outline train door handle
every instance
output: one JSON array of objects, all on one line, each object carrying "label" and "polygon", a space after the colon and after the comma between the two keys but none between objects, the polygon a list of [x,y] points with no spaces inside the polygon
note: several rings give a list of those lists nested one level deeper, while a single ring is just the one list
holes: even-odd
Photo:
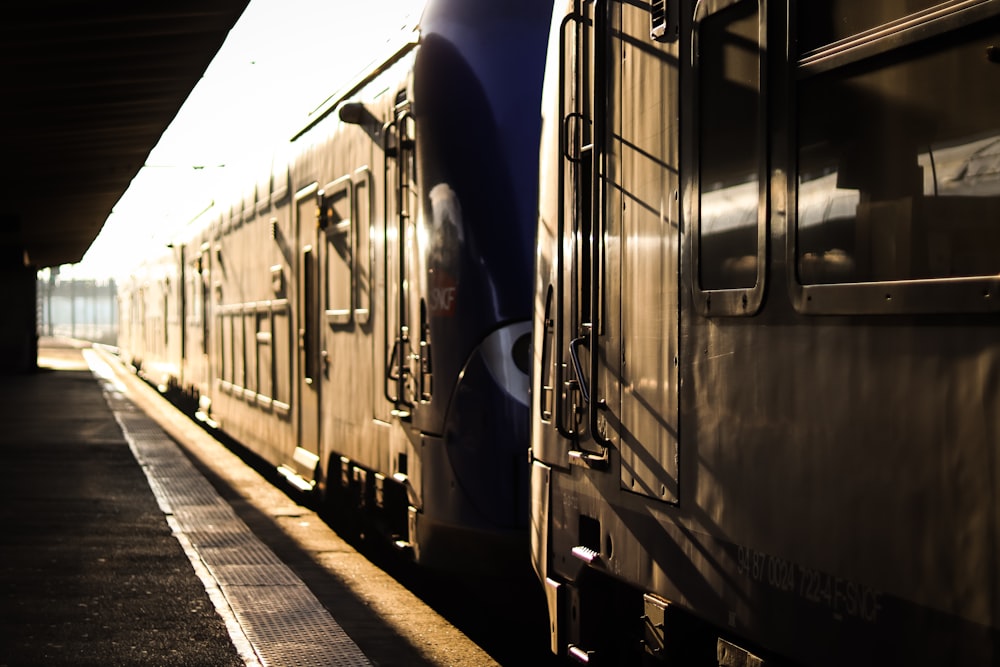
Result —
[{"label": "train door handle", "polygon": [[580,393],[585,403],[590,404],[590,399],[589,386],[583,374],[581,365],[579,359],[578,348],[587,342],[587,336],[581,336],[570,341],[569,346],[569,351],[577,381]]},{"label": "train door handle", "polygon": [[579,358],[578,348],[586,344],[590,336],[581,336],[570,341],[569,348],[570,355],[577,379],[568,381],[567,385],[572,384],[580,394],[587,407],[587,412],[590,417],[591,436],[601,447],[600,453],[590,452],[583,449],[571,450],[568,455],[570,464],[580,465],[595,470],[606,470],[609,465],[609,441],[599,432],[596,415],[598,411],[607,409],[607,403],[603,400],[592,402],[589,387],[583,373]]}]

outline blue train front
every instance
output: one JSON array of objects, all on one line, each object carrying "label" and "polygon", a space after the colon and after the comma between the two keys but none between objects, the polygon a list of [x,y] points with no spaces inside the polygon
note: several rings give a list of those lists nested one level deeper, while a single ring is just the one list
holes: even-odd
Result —
[{"label": "blue train front", "polygon": [[422,511],[414,541],[420,562],[447,562],[449,554],[461,554],[460,561],[527,552],[528,422],[529,352],[541,78],[550,8],[530,0],[508,3],[449,1],[432,3],[421,20],[421,36],[413,71],[416,173],[422,208],[417,229],[418,263],[413,315],[420,323],[412,333],[410,347],[413,362],[412,429],[420,434],[424,483]]}]

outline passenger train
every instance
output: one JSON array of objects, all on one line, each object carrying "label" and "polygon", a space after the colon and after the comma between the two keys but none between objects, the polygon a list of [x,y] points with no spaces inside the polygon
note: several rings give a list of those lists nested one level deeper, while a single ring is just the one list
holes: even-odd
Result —
[{"label": "passenger train", "polygon": [[152,382],[188,395],[203,421],[227,432],[279,469],[295,486],[320,494],[340,511],[363,512],[421,564],[440,567],[483,565],[502,553],[531,561],[545,594],[553,652],[581,664],[756,665],[997,665],[1000,656],[1000,0],[787,0],[559,0],[555,1],[431,0],[415,38],[330,100],[246,192],[205,215],[122,290],[121,354]]},{"label": "passenger train", "polygon": [[543,94],[531,408],[531,545],[533,565],[547,594],[552,651],[586,664],[820,665],[998,665],[1000,655],[1000,1],[887,0],[883,2],[730,0],[558,0],[551,27]]},{"label": "passenger train", "polygon": [[362,512],[397,546],[427,568],[472,569],[512,556],[527,564],[529,354],[540,96],[550,8],[534,1],[431,0],[414,34],[320,107],[269,166],[232,198],[224,195],[158,258],[145,261],[121,290],[120,356],[160,389],[188,397],[202,421],[226,433],[273,465],[298,488],[319,494],[334,508]]}]

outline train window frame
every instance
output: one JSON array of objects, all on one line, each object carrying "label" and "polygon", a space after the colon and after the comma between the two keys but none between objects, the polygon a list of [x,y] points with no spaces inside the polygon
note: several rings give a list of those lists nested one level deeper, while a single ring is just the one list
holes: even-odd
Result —
[{"label": "train window frame", "polygon": [[241,394],[246,385],[245,367],[246,363],[245,350],[245,328],[243,311],[244,303],[235,304],[230,315],[231,320],[233,353],[232,382],[234,393]]},{"label": "train window frame", "polygon": [[275,207],[290,194],[290,171],[287,164],[281,163],[280,167],[273,170],[271,182],[270,205]]},{"label": "train window frame", "polygon": [[[290,418],[292,397],[295,380],[294,372],[296,351],[293,342],[295,338],[293,329],[290,302],[286,297],[270,301],[272,348],[272,377],[271,406],[275,413],[284,418]],[[278,324],[284,322],[284,327]]]},{"label": "train window frame", "polygon": [[231,307],[227,305],[219,307],[218,318],[220,354],[217,368],[220,387],[223,391],[231,392],[234,384],[233,337]]},{"label": "train window frame", "polygon": [[272,338],[273,316],[270,302],[261,302],[256,305],[255,313],[256,365],[256,396],[257,404],[264,408],[269,408],[273,399],[274,364]]},{"label": "train window frame", "polygon": [[229,216],[230,224],[229,231],[232,232],[242,227],[244,221],[243,218],[243,206],[242,199],[240,199],[231,205],[230,212],[230,218]]},{"label": "train window frame", "polygon": [[[352,269],[352,287],[354,315],[355,321],[362,326],[368,324],[371,317],[372,285],[374,273],[374,245],[371,240],[372,230],[372,215],[374,208],[374,179],[371,169],[366,165],[355,170],[352,176],[353,191],[352,212],[354,219],[354,265]],[[363,271],[359,262],[366,262]],[[358,204],[362,201],[366,202],[363,207]]]},{"label": "train window frame", "polygon": [[[339,328],[353,324],[353,315],[356,305],[355,284],[356,243],[354,185],[351,175],[344,175],[327,184],[319,193],[319,201],[320,213],[319,224],[324,240],[323,265],[322,269],[323,281],[324,319],[329,326]],[[347,286],[337,286],[341,296],[347,295],[347,303],[332,304],[334,269],[345,264],[347,272]],[[335,222],[327,219],[324,209],[331,201],[342,202],[346,207],[346,215]],[[345,260],[337,249],[337,244],[345,247],[349,255]]]},{"label": "train window frame", "polygon": [[787,27],[790,93],[786,105],[791,133],[788,147],[789,175],[786,186],[787,201],[786,268],[791,301],[796,312],[806,315],[875,315],[993,313],[1000,311],[1000,275],[982,275],[820,283],[803,282],[798,268],[799,250],[799,175],[798,135],[802,123],[797,106],[799,84],[808,78],[854,65],[881,56],[890,56],[948,33],[1000,15],[1000,8],[994,3],[955,1],[911,14],[799,55],[791,51],[794,41],[795,3],[790,3]]},{"label": "train window frame", "polygon": [[249,222],[256,217],[257,211],[258,188],[256,182],[251,186],[250,186],[244,194],[243,201],[243,214],[242,216],[245,222]]},{"label": "train window frame", "polygon": [[[768,193],[767,83],[767,0],[704,0],[696,5],[692,27],[691,65],[692,71],[691,102],[687,107],[687,120],[691,128],[690,134],[694,143],[689,202],[690,218],[693,222],[690,236],[692,271],[691,283],[697,312],[704,317],[753,316],[763,307],[769,257],[768,245],[770,208]],[[701,278],[702,260],[702,164],[699,111],[701,107],[702,76],[700,38],[701,24],[708,18],[737,5],[752,2],[757,4],[759,53],[757,66],[758,72],[757,173],[756,277],[754,286],[709,288],[703,287]]]},{"label": "train window frame", "polygon": [[258,386],[257,375],[259,362],[258,357],[257,332],[257,303],[250,302],[243,305],[241,317],[241,322],[243,329],[244,361],[243,380],[244,397],[249,401],[254,401],[258,392]]},{"label": "train window frame", "polygon": [[256,186],[256,212],[259,216],[264,213],[271,207],[272,187],[273,175],[270,162],[266,168],[259,174]]}]

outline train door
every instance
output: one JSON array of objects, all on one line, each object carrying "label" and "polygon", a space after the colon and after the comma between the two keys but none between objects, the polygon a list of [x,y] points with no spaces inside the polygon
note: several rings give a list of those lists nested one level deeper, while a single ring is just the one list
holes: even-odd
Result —
[{"label": "train door", "polygon": [[[610,375],[620,379],[621,403],[620,421],[621,487],[626,490],[670,503],[678,500],[678,476],[680,259],[679,106],[679,64],[683,56],[674,35],[665,30],[641,47],[615,41],[613,62],[622,62],[621,68],[610,74],[616,78],[612,118],[614,135],[609,162],[616,165],[616,186],[609,189],[622,197],[608,204],[609,218],[620,216],[620,271],[610,274],[621,276],[615,294],[620,293],[622,337],[619,372]],[[614,34],[641,35],[657,28],[657,14],[622,2],[623,29]]]},{"label": "train door", "polygon": [[297,193],[295,201],[296,225],[298,232],[298,255],[296,305],[299,316],[297,322],[297,384],[297,446],[293,457],[296,472],[306,480],[312,480],[319,460],[319,431],[321,422],[320,399],[322,363],[320,357],[320,287],[319,283],[320,251],[317,232],[316,215],[318,204],[318,188],[315,184]]},{"label": "train door", "polygon": [[410,419],[415,402],[414,335],[412,328],[410,273],[413,269],[409,260],[414,254],[414,224],[417,202],[414,147],[414,121],[405,91],[399,95],[385,138],[385,233],[383,237],[384,247],[384,340],[382,360],[378,367],[384,367],[381,402],[389,407],[389,415],[380,410],[383,416]]},{"label": "train door", "polygon": [[568,461],[598,471],[610,470],[612,448],[619,448],[621,488],[667,501],[677,501],[677,465],[679,288],[678,74],[679,48],[669,42],[639,49],[619,35],[649,32],[650,13],[626,3],[594,3],[578,0],[575,11],[564,23],[561,38],[561,155],[558,265],[550,331],[553,360],[542,390],[553,394],[551,419],[562,436],[571,442]]}]

